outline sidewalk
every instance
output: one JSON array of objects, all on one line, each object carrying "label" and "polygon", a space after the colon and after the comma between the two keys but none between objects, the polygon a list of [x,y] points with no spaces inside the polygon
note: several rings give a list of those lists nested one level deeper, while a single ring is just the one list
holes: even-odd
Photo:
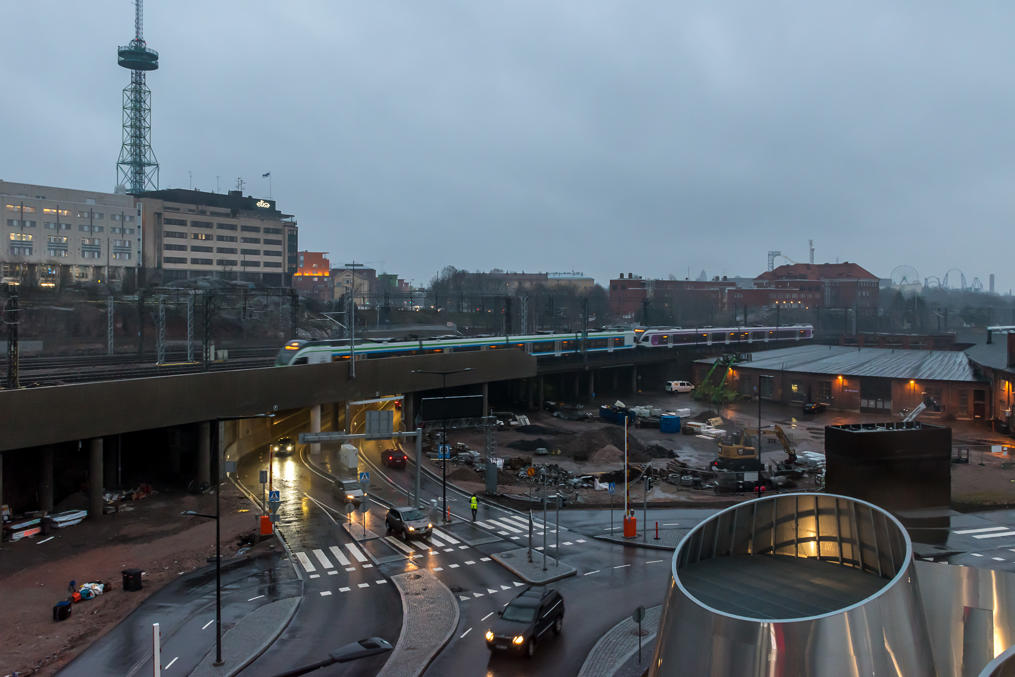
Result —
[{"label": "sidewalk", "polygon": [[433,659],[444,647],[452,636],[459,623],[460,615],[459,606],[451,590],[428,571],[420,570],[390,577],[398,590],[402,601],[403,619],[398,641],[388,660],[378,675],[382,677],[416,677],[422,674]]},{"label": "sidewalk", "polygon": [[623,677],[640,675],[649,667],[662,611],[662,605],[646,608],[645,617],[641,623],[642,633],[641,642],[642,646],[641,662],[638,661],[638,624],[629,616],[615,625],[597,642],[589,653],[579,672],[577,677]]}]

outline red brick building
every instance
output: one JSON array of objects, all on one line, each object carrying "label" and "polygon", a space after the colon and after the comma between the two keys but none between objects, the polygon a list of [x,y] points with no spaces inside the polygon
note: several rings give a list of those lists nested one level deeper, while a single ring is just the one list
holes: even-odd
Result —
[{"label": "red brick building", "polygon": [[818,308],[855,308],[859,310],[876,310],[879,302],[879,279],[856,263],[839,263],[783,265],[759,275],[754,281],[755,289],[738,289],[730,293],[728,302],[737,306],[766,306],[778,303],[811,309]]},{"label": "red brick building", "polygon": [[330,261],[326,257],[327,252],[300,251],[298,255],[298,266],[293,278],[293,287],[299,295],[315,299],[324,302],[328,302],[332,299],[333,289],[333,281],[331,276]]}]

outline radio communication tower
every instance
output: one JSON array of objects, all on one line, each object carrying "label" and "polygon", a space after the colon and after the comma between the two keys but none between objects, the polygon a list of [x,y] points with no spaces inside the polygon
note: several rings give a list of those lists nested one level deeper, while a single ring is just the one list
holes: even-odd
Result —
[{"label": "radio communication tower", "polygon": [[151,146],[151,93],[146,84],[146,72],[156,70],[158,66],[158,54],[155,50],[148,48],[143,38],[142,24],[143,12],[143,0],[135,0],[135,37],[127,46],[118,46],[118,64],[131,71],[131,83],[123,90],[122,135],[122,144],[117,165],[117,184],[131,194],[158,189],[158,178],[159,166]]}]

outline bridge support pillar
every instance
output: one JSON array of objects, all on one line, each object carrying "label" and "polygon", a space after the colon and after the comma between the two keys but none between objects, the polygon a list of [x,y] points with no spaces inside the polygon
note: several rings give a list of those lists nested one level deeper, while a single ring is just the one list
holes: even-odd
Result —
[{"label": "bridge support pillar", "polygon": [[537,387],[536,385],[537,392],[538,408],[541,412],[543,410],[544,400],[544,376],[540,375],[537,378]]},{"label": "bridge support pillar", "polygon": [[39,485],[39,491],[40,509],[47,512],[52,512],[54,505],[54,493],[53,489],[54,477],[54,451],[51,446],[43,447],[42,454],[42,460],[41,475]]},{"label": "bridge support pillar", "polygon": [[[321,404],[317,404],[310,407],[310,432],[315,433],[321,432]],[[320,455],[320,443],[312,443],[310,446],[310,453],[312,458],[318,458]]]},{"label": "bridge support pillar", "polygon": [[525,379],[526,401],[528,410],[532,410],[534,407],[534,384],[531,379]]},{"label": "bridge support pillar", "polygon": [[632,366],[631,371],[631,392],[636,393],[638,389],[637,366]]},{"label": "bridge support pillar", "polygon": [[589,370],[587,374],[588,376],[588,397],[590,402],[594,399],[595,395],[595,370]]},{"label": "bridge support pillar", "polygon": [[103,475],[103,438],[99,437],[89,440],[89,476],[88,482],[89,490],[89,517],[98,518],[103,515],[103,489],[102,485]]},{"label": "bridge support pillar", "polygon": [[574,402],[576,403],[580,401],[581,395],[581,372],[579,372],[574,375]]},{"label": "bridge support pillar", "polygon": [[[226,479],[225,453],[227,446],[226,441],[226,437],[224,433],[225,421],[216,421],[211,424],[216,427],[211,431],[212,437],[210,442],[210,447],[215,455],[216,463],[215,467],[216,469],[217,481],[220,483]],[[235,458],[232,460],[239,460]]]},{"label": "bridge support pillar", "polygon": [[211,422],[206,421],[199,424],[199,437],[197,471],[197,482],[203,486],[209,486],[211,482]]},{"label": "bridge support pillar", "polygon": [[482,384],[483,410],[483,416],[488,416],[490,411],[489,404],[489,385],[487,381]]},{"label": "bridge support pillar", "polygon": [[403,428],[406,432],[416,429],[415,416],[415,394],[411,392],[403,394],[403,403],[402,412]]}]

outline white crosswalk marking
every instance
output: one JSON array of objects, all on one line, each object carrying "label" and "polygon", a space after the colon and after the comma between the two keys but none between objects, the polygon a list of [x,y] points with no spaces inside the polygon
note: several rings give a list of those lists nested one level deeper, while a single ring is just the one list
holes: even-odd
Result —
[{"label": "white crosswalk marking", "polygon": [[437,534],[432,533],[430,537],[430,542],[436,547],[443,547],[447,544],[441,541]]},{"label": "white crosswalk marking", "polygon": [[519,587],[523,586],[523,583],[517,581],[513,581],[513,583],[515,587]]},{"label": "white crosswalk marking", "polygon": [[488,594],[495,594],[498,592],[497,590],[488,588],[487,591]]},{"label": "white crosswalk marking", "polygon": [[454,545],[461,543],[459,540],[445,533],[445,532],[434,529],[433,531],[440,539]]},{"label": "white crosswalk marking", "polygon": [[420,541],[410,542],[410,544],[418,550],[426,553],[430,553],[432,549],[431,546],[424,542]]},{"label": "white crosswalk marking", "polygon": [[322,549],[316,549],[312,551],[314,555],[320,563],[322,568],[326,570],[334,568],[334,567],[325,555]]},{"label": "white crosswalk marking", "polygon": [[303,552],[297,552],[293,554],[295,554],[298,560],[308,574],[309,573],[316,571],[316,567],[315,567],[307,555]]},{"label": "white crosswalk marking", "polygon": [[351,589],[348,587],[340,587],[339,590],[341,592],[347,592]]},{"label": "white crosswalk marking", "polygon": [[347,549],[354,558],[359,562],[364,562],[368,560],[359,549],[352,543],[349,543],[345,545]]},{"label": "white crosswalk marking", "polygon": [[522,530],[514,526],[507,523],[496,520],[488,520],[497,525],[501,529],[506,530],[511,533],[521,533]]},{"label": "white crosswalk marking", "polygon": [[1015,531],[1006,531],[1004,532],[994,533],[990,533],[974,535],[973,538],[978,539],[982,539],[1002,537],[1012,536],[1015,535]]},{"label": "white crosswalk marking", "polygon": [[500,586],[502,590],[508,590],[512,589],[511,587],[503,584],[500,585],[502,586]]},{"label": "white crosswalk marking", "polygon": [[463,601],[471,601],[471,598],[468,597],[463,595],[460,595],[460,600]]},{"label": "white crosswalk marking", "polygon": [[331,591],[321,591],[320,594],[322,597],[325,596],[329,596],[332,594]]},{"label": "white crosswalk marking", "polygon": [[959,535],[964,534],[980,533],[994,531],[1002,531],[1009,530],[1011,527],[997,526],[996,527],[976,528],[971,529],[957,530],[952,532]]},{"label": "white crosswalk marking", "polygon": [[483,593],[475,592],[472,594],[477,598],[484,596],[484,594]]},{"label": "white crosswalk marking", "polygon": [[350,561],[348,559],[338,546],[330,546],[329,550],[336,559],[340,566],[347,567],[350,565]]},{"label": "white crosswalk marking", "polygon": [[360,589],[369,587],[369,583],[361,583],[357,584]]},{"label": "white crosswalk marking", "polygon": [[395,547],[404,553],[411,556],[415,552],[409,547],[396,538],[391,536],[387,536],[383,538],[386,542]]},{"label": "white crosswalk marking", "polygon": [[443,552],[448,553],[453,552],[454,549],[452,548],[445,548],[443,551]]},{"label": "white crosswalk marking", "polygon": [[456,563],[452,563],[448,565],[450,569],[451,568],[459,568],[460,565]]}]

